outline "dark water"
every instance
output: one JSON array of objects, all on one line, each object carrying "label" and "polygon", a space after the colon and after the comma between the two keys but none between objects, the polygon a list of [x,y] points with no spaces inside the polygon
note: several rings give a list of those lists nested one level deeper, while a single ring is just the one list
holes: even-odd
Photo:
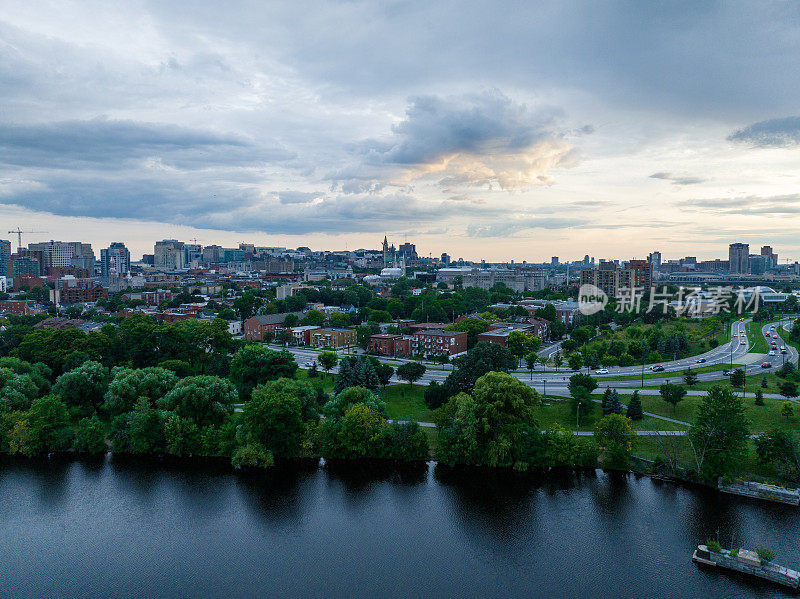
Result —
[{"label": "dark water", "polygon": [[573,473],[537,479],[479,473],[457,474],[435,467],[414,473],[337,472],[320,469],[273,473],[255,478],[207,468],[113,461],[105,463],[8,461],[0,465],[0,596],[61,597],[463,597],[785,597],[785,591],[697,568],[689,559],[694,545],[712,535],[752,547],[761,544],[777,549],[779,563],[800,567],[800,509],[768,505],[630,476]]}]

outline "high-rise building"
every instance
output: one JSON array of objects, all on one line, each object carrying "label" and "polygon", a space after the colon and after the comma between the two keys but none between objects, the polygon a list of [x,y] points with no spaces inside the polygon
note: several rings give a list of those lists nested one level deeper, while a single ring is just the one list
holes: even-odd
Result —
[{"label": "high-rise building", "polygon": [[11,259],[11,242],[8,240],[0,240],[0,276],[5,276],[7,271],[8,264]]},{"label": "high-rise building", "polygon": [[551,266],[553,266],[554,267],[559,265],[559,259],[557,256],[553,256],[552,258],[551,256]]},{"label": "high-rise building", "polygon": [[130,252],[122,242],[112,242],[108,249],[101,249],[101,276],[106,279],[113,273],[122,276],[130,273]]},{"label": "high-rise building", "polygon": [[156,243],[154,249],[154,267],[168,270],[185,269],[185,244],[176,240],[163,240]]},{"label": "high-rise building", "polygon": [[202,245],[198,244],[184,244],[185,258],[185,264],[187,267],[193,264],[200,264],[203,260],[203,250]]},{"label": "high-rise building", "polygon": [[441,258],[441,262],[445,264],[445,265],[449,265],[451,261],[451,257],[446,253],[442,253]]},{"label": "high-rise building", "polygon": [[407,260],[416,260],[418,257],[415,246],[415,244],[409,243],[404,243],[399,246],[398,251],[399,255]]},{"label": "high-rise building", "polygon": [[654,251],[649,254],[647,259],[652,265],[653,271],[658,271],[661,265],[662,256],[660,251]]},{"label": "high-rise building", "polygon": [[729,245],[729,272],[737,274],[749,274],[750,270],[749,265],[749,244],[739,243],[734,243]]},{"label": "high-rise building", "polygon": [[778,264],[778,255],[774,253],[772,246],[762,246],[760,254],[766,258],[767,263],[766,268],[775,268]]},{"label": "high-rise building", "polygon": [[93,270],[95,266],[95,257],[91,244],[87,244],[79,242],[70,242],[54,241],[52,240],[47,242],[34,243],[28,244],[28,249],[32,251],[40,252],[44,255],[43,272],[45,275],[51,267],[64,267],[73,266]]},{"label": "high-rise building", "polygon": [[769,266],[768,256],[764,255],[756,255],[754,254],[749,256],[748,260],[748,264],[749,272],[757,275],[765,273]]},{"label": "high-rise building", "polygon": [[203,247],[202,258],[203,263],[208,264],[217,264],[221,262],[224,254],[224,251],[222,247],[218,245],[212,245]]}]

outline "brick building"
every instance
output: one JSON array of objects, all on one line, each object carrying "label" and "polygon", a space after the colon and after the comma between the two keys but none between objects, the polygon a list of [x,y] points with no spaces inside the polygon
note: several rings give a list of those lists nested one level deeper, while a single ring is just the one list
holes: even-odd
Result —
[{"label": "brick building", "polygon": [[318,347],[339,348],[354,345],[356,341],[356,329],[323,328],[311,332],[311,344]]},{"label": "brick building", "polygon": [[436,330],[425,330],[415,332],[413,336],[413,351],[422,353],[425,357],[431,357],[443,355],[450,357],[454,357],[466,353],[467,349],[467,333],[463,332]]},{"label": "brick building", "polygon": [[411,337],[397,334],[389,334],[386,333],[373,335],[369,339],[368,352],[384,356],[407,356],[411,355],[412,343]]}]

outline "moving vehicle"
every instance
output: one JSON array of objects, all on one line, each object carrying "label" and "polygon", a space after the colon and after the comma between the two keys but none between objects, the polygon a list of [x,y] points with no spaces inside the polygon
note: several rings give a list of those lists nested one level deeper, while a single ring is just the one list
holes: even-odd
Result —
[{"label": "moving vehicle", "polygon": [[746,345],[747,341],[746,343],[746,340],[742,340],[741,342],[740,340],[740,345]]},{"label": "moving vehicle", "polygon": [[730,369],[726,369],[722,371],[722,375],[725,376],[730,376],[733,372],[734,371]]},{"label": "moving vehicle", "polygon": [[767,332],[765,333],[765,337],[770,338],[770,334],[771,333]]},{"label": "moving vehicle", "polygon": [[305,367],[310,368],[314,366],[315,362],[310,361],[306,361],[304,365]]},{"label": "moving vehicle", "polygon": [[768,355],[772,356],[775,355],[775,350],[770,350]]},{"label": "moving vehicle", "polygon": [[650,370],[654,372],[660,372],[664,371],[664,367],[660,365],[653,365],[655,366],[651,366]]},{"label": "moving vehicle", "polygon": [[767,362],[765,362],[761,364],[761,368],[767,369],[772,367],[771,363]]},{"label": "moving vehicle", "polygon": [[609,372],[609,370],[605,368],[600,368],[602,369],[595,370],[596,374],[608,374]]},{"label": "moving vehicle", "polygon": [[781,354],[787,354],[787,350],[784,348],[785,349],[781,349]]},{"label": "moving vehicle", "polygon": [[701,358],[696,360],[696,363],[705,363],[707,360],[705,358]]}]

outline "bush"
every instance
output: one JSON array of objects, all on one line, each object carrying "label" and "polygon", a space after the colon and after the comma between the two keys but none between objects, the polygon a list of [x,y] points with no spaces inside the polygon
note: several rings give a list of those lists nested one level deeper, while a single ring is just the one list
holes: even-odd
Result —
[{"label": "bush", "polygon": [[449,398],[449,393],[447,387],[443,385],[439,385],[436,381],[431,381],[424,393],[424,399],[426,406],[431,410],[439,409]]},{"label": "bush", "polygon": [[266,450],[258,443],[252,442],[238,448],[234,453],[231,459],[232,465],[236,468],[268,468],[274,466],[274,460],[272,454]]},{"label": "bush", "polygon": [[767,548],[763,547],[759,547],[755,550],[761,560],[762,566],[767,563],[771,562],[775,556],[775,552]]},{"label": "bush", "polygon": [[709,551],[715,553],[721,553],[722,548],[718,541],[710,539],[706,541],[706,546]]}]

